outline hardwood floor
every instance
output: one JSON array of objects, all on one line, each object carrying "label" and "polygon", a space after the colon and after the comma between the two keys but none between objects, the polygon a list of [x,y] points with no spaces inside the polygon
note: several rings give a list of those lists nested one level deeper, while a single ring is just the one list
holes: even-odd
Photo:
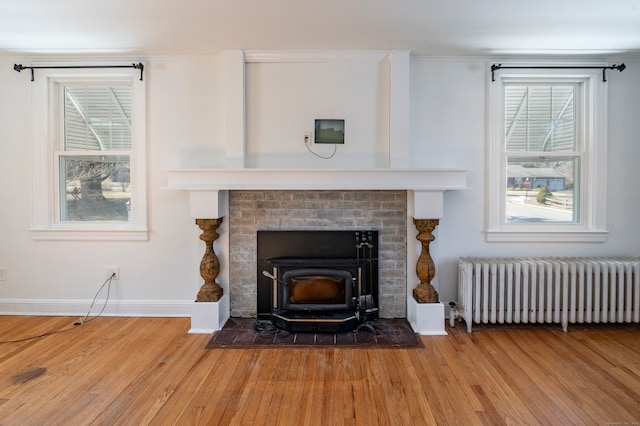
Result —
[{"label": "hardwood floor", "polygon": [[74,328],[77,318],[0,316],[0,340],[5,341],[71,327],[70,331],[22,342],[0,344],[0,425],[111,424],[332,425],[529,424],[640,424],[640,326],[571,326],[567,334],[555,326],[478,329],[468,335],[462,325],[449,330],[449,336],[423,336],[424,348],[414,349],[277,348],[204,350],[209,335],[188,335],[189,318],[124,318],[104,317]]}]

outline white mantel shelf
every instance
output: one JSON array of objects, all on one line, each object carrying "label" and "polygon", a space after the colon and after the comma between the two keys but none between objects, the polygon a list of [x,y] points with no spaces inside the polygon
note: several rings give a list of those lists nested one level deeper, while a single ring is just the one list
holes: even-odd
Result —
[{"label": "white mantel shelf", "polygon": [[433,191],[462,190],[466,188],[466,171],[455,169],[353,169],[349,170],[335,169],[194,169],[168,170],[168,189],[193,191],[226,190],[400,190]]},{"label": "white mantel shelf", "polygon": [[168,171],[168,183],[166,189],[185,191],[189,193],[190,203],[190,217],[195,218],[218,218],[228,214],[228,190],[404,190],[411,191],[408,209],[414,218],[441,218],[443,213],[443,195],[445,191],[466,189],[466,171],[457,169],[260,169],[244,168],[242,169],[185,169]]}]

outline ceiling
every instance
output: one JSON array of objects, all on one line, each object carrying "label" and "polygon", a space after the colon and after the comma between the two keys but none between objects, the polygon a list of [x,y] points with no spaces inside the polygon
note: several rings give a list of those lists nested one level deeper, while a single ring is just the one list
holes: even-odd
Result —
[{"label": "ceiling", "polygon": [[305,0],[0,0],[0,55],[69,55],[73,54],[164,55],[209,55],[225,49],[264,50],[374,50],[407,49],[418,55],[447,56],[542,55],[602,55],[640,53],[640,0],[325,0],[312,2]]}]

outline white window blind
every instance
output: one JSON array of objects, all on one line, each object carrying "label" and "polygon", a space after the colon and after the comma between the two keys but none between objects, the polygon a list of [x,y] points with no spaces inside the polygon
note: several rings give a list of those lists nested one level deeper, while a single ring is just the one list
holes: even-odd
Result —
[{"label": "white window blind", "polygon": [[118,151],[131,149],[131,88],[126,86],[70,86],[64,87],[64,150]]},{"label": "white window blind", "polygon": [[576,141],[575,90],[575,86],[557,85],[553,86],[545,85],[512,85],[505,85],[505,138],[507,151],[537,151],[541,152],[570,151],[575,149]]}]

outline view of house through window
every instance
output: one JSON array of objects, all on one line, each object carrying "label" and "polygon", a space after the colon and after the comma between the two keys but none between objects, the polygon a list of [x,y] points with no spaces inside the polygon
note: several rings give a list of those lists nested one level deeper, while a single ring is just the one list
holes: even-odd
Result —
[{"label": "view of house through window", "polygon": [[60,148],[56,153],[59,172],[59,221],[130,221],[131,201],[130,158],[132,146],[132,125],[131,121],[132,95],[131,87],[126,85],[95,85],[79,84],[60,87],[63,112],[62,135],[59,142]]},{"label": "view of house through window", "polygon": [[577,94],[577,84],[539,84],[507,83],[504,88],[504,135],[506,158],[506,192],[505,219],[507,223],[579,223],[579,202],[578,198],[580,183],[579,177],[581,152],[583,144],[580,140],[579,124],[576,98]]}]

